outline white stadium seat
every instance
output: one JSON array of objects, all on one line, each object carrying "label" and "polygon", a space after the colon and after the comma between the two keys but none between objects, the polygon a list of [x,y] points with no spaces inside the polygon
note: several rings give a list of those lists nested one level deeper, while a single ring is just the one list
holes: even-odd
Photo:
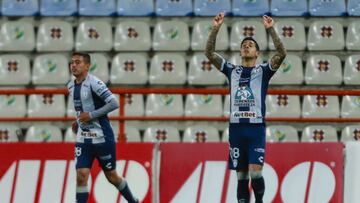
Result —
[{"label": "white stadium seat", "polygon": [[72,128],[71,126],[67,128],[65,132],[64,138],[64,142],[76,142],[76,134],[72,132]]},{"label": "white stadium seat", "polygon": [[107,83],[109,80],[109,64],[108,59],[104,54],[100,53],[92,53],[90,54],[91,60],[91,64],[88,72],[94,75],[104,82]]},{"label": "white stadium seat", "polygon": [[344,71],[344,77],[343,79],[345,84],[348,85],[360,85],[360,55],[358,54],[356,55],[352,55],[348,56],[345,62]]},{"label": "white stadium seat", "polygon": [[15,142],[19,141],[19,139],[18,137],[22,135],[22,133],[21,129],[17,125],[10,123],[0,123],[0,143],[5,142]]},{"label": "white stadium seat", "polygon": [[110,82],[113,84],[135,84],[133,85],[142,84],[146,84],[148,79],[147,61],[145,53],[120,53],[115,56],[112,61],[110,75]]},{"label": "white stadium seat", "polygon": [[9,117],[16,117],[20,118],[21,117],[25,117],[27,108],[26,106],[26,102],[25,95],[0,95],[0,118]]},{"label": "white stadium seat", "polygon": [[266,116],[269,117],[284,117],[299,118],[301,114],[300,105],[300,99],[298,95],[267,95],[266,100]]},{"label": "white stadium seat", "polygon": [[220,142],[219,132],[218,131],[215,127],[207,125],[195,125],[186,128],[184,133],[183,142],[201,142],[199,143],[206,142]]},{"label": "white stadium seat", "polygon": [[222,100],[221,95],[205,95],[193,94],[189,94],[186,96],[185,107],[185,115],[188,116],[222,116],[223,114]]},{"label": "white stadium seat", "polygon": [[360,22],[358,21],[354,21],[350,23],[347,28],[346,41],[346,48],[349,50],[360,50],[360,32],[359,34],[360,26]]},{"label": "white stadium seat", "polygon": [[332,20],[320,20],[312,23],[309,28],[308,35],[308,40],[307,45],[308,49],[312,51],[333,50],[343,50],[345,45],[343,28],[342,24],[336,21]]},{"label": "white stadium seat", "polygon": [[25,142],[62,142],[63,139],[62,136],[61,130],[57,127],[52,125],[40,124],[37,124],[30,126],[26,133],[25,140]]},{"label": "white stadium seat", "polygon": [[64,85],[68,82],[70,78],[69,75],[70,75],[69,70],[69,62],[66,56],[65,56],[61,54],[42,54],[44,55],[39,55],[35,58],[33,67],[32,72],[32,83],[36,85]]},{"label": "white stadium seat", "polygon": [[7,21],[2,24],[0,32],[0,50],[5,51],[33,51],[35,47],[35,36],[34,27],[30,22],[24,21]]},{"label": "white stadium seat", "polygon": [[182,95],[178,94],[148,94],[146,102],[146,108],[145,115],[148,116],[183,116],[184,112],[183,107],[183,100]]},{"label": "white stadium seat", "polygon": [[79,24],[78,27],[76,34],[76,40],[75,47],[77,51],[110,51],[112,48],[113,44],[112,29],[110,23],[106,21],[96,20],[92,20],[94,21],[84,21]]},{"label": "white stadium seat", "polygon": [[325,125],[315,125],[311,126],[308,126],[303,130],[301,140],[303,142],[336,142],[338,141],[336,129],[334,127]]},{"label": "white stadium seat", "polygon": [[126,142],[141,142],[141,138],[140,134],[139,129],[133,126],[125,125],[125,136]]},{"label": "white stadium seat", "polygon": [[266,141],[269,142],[299,142],[299,139],[297,131],[293,126],[285,125],[271,125],[266,128]]},{"label": "white stadium seat", "polygon": [[29,117],[61,117],[65,116],[65,100],[64,95],[56,94],[32,94],[29,96],[28,107],[27,111]]},{"label": "white stadium seat", "polygon": [[349,125],[344,128],[341,133],[341,141],[344,142],[351,141],[355,141],[359,142],[360,140],[360,125]]},{"label": "white stadium seat", "polygon": [[146,129],[144,135],[144,142],[180,142],[180,135],[178,129],[172,126],[164,125],[159,125],[155,126],[151,126]]},{"label": "white stadium seat", "polygon": [[29,58],[23,55],[19,54],[3,54],[5,55],[0,55],[0,85],[25,85],[29,84],[30,80],[31,73],[30,70],[30,63]]},{"label": "white stadium seat", "polygon": [[150,49],[151,47],[151,37],[149,24],[145,22],[138,21],[134,21],[128,20],[130,21],[124,21],[119,23],[116,27],[114,41],[114,49],[117,51],[146,51]]},{"label": "white stadium seat", "polygon": [[229,94],[225,95],[225,97],[223,107],[223,115],[227,117],[231,116],[230,115],[230,95]]},{"label": "white stadium seat", "polygon": [[315,95],[306,95],[303,100],[302,107],[302,117],[309,118],[338,118],[340,114],[339,99],[337,96]]},{"label": "white stadium seat", "polygon": [[45,21],[40,24],[38,30],[37,35],[37,39],[36,43],[37,51],[70,51],[73,49],[74,43],[74,38],[72,26],[69,22],[64,21],[52,20],[48,20],[50,21]]},{"label": "white stadium seat", "polygon": [[222,141],[223,142],[229,142],[229,127],[228,127],[223,131],[222,136],[221,142]]},{"label": "white stadium seat", "polygon": [[313,85],[340,85],[342,82],[342,70],[341,61],[337,56],[333,55],[313,55],[308,58],[306,65],[305,74],[305,80],[306,84]]},{"label": "white stadium seat", "polygon": [[[289,20],[279,20],[278,22],[274,24],[274,27],[286,49],[287,50],[293,50],[297,51],[304,50],[306,47],[306,38],[305,29],[303,23],[297,21]],[[271,50],[275,50],[275,48],[271,36],[269,36],[269,47]]]},{"label": "white stadium seat", "polygon": [[145,111],[144,108],[144,102],[143,95],[139,94],[126,94],[125,97],[125,115],[128,116],[143,116]]},{"label": "white stadium seat", "polygon": [[[194,23],[192,34],[191,37],[191,49],[195,51],[201,51],[205,50],[206,43],[210,32],[212,27],[212,22],[209,20],[201,20]],[[229,36],[226,23],[223,23],[218,33],[216,43],[216,47],[215,45],[216,50],[227,50],[229,46]]]},{"label": "white stadium seat", "polygon": [[153,49],[157,51],[184,51],[189,49],[190,44],[190,40],[188,27],[186,23],[182,21],[172,20],[170,21],[163,21],[159,22],[155,25],[153,37]]},{"label": "white stadium seat", "polygon": [[240,49],[240,45],[242,41],[245,37],[253,37],[257,42],[259,46],[260,50],[266,50],[268,45],[267,41],[266,32],[263,24],[259,21],[239,21],[241,22],[236,22],[231,26],[230,41],[230,49],[233,51],[239,51]]},{"label": "white stadium seat", "polygon": [[161,84],[166,85],[181,85],[185,84],[186,80],[186,63],[185,59],[181,54],[169,53],[158,53],[152,58],[150,67],[149,78],[149,83],[152,85],[157,85]]},{"label": "white stadium seat", "polygon": [[351,96],[345,95],[347,96],[343,96],[342,100],[341,109],[341,117],[344,118],[360,118],[360,96]]},{"label": "white stadium seat", "polygon": [[284,60],[279,68],[271,79],[269,84],[278,85],[300,85],[303,83],[304,79],[303,69],[302,60],[299,56],[290,54],[288,54]]}]

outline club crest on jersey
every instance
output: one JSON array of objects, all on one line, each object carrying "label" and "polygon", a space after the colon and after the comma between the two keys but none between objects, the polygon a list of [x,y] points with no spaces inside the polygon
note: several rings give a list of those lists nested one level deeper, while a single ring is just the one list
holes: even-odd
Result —
[{"label": "club crest on jersey", "polygon": [[241,85],[243,86],[239,86],[235,94],[234,103],[235,106],[246,107],[255,106],[255,101],[253,93],[251,89],[246,85]]}]

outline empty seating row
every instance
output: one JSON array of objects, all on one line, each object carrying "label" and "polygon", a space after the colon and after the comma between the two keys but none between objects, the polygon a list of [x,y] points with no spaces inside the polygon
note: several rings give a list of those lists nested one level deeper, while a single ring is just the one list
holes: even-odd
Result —
[{"label": "empty seating row", "polygon": [[[36,36],[34,27],[31,23],[23,20],[15,21],[6,21],[2,24],[0,32],[0,49],[4,51],[31,51],[36,50],[40,52],[47,51],[70,51],[74,49],[80,51],[109,51],[113,49],[116,51],[147,51],[151,49],[158,51],[183,51],[187,50],[202,51],[204,50],[208,34],[211,28],[211,20],[200,20],[196,22],[192,28],[192,33],[189,32],[190,28],[185,21],[177,20],[163,20],[156,23],[152,34],[150,26],[147,22],[138,20],[125,20],[116,25],[114,34],[111,25],[108,21],[99,19],[95,20],[86,20],[79,22],[75,35],[73,32],[73,26],[69,22],[49,19],[41,22]],[[349,50],[360,50],[360,35],[358,31],[360,27],[360,21],[353,21],[348,25],[346,35],[342,24],[336,20],[332,19],[317,20],[311,23],[306,37],[305,27],[303,23],[293,20],[280,20],[275,24],[275,28],[283,42],[286,49],[296,51],[308,49],[312,51],[331,50],[342,50],[345,48]],[[239,49],[241,40],[245,37],[252,37],[256,39],[261,50],[274,50],[274,46],[272,41],[267,35],[265,29],[260,20],[244,20],[235,22],[230,27],[231,29],[230,34],[225,23],[220,30],[217,39],[217,50],[229,50],[238,51]]]},{"label": "empty seating row", "polygon": [[[144,95],[136,94],[125,94],[125,116],[132,116],[205,116],[214,117],[229,116],[230,105],[229,96],[224,98],[220,95],[205,95],[189,94],[184,99],[182,95],[174,94],[149,94],[144,102]],[[301,117],[308,118],[356,118],[360,117],[360,96],[345,96],[341,98],[341,103],[338,96],[314,95],[312,96],[308,95],[303,97],[302,103],[299,96],[293,95],[268,95],[266,100],[267,106],[267,115],[269,118],[276,117],[297,118]],[[64,95],[58,95],[46,94],[44,95],[30,95],[27,103],[24,95],[0,95],[0,117],[61,117],[65,116],[74,117],[75,113],[71,96],[66,103]],[[110,116],[119,116],[119,111],[110,112]]]},{"label": "empty seating row", "polygon": [[3,0],[1,9],[2,15],[11,16],[33,15],[40,14],[44,16],[65,16],[78,14],[84,16],[109,16],[113,15],[126,16],[147,16],[155,14],[159,16],[185,16],[189,15],[206,16],[210,16],[215,15],[219,12],[223,11],[236,16],[259,16],[270,13],[276,16],[303,16],[309,14],[313,16],[340,16],[348,14],[352,16],[356,16],[360,15],[360,9],[357,0],[348,0],[347,8],[344,0],[329,1],[327,0],[304,0],[300,1],[288,0],[263,0],[261,1],[251,0],[161,0],[152,1],[146,0],[79,0],[79,2],[72,0],[65,1],[53,0],[23,0],[19,1],[9,0]]},{"label": "empty seating row", "polygon": [[[90,53],[92,62],[90,68],[90,72],[111,85],[183,85],[187,84],[192,85],[224,85],[227,80],[208,60],[203,53],[197,52],[192,55],[188,63],[185,53],[157,53],[151,58],[149,68],[147,53],[135,53],[120,53],[114,56],[109,67],[109,57],[101,53]],[[286,58],[279,69],[271,80],[269,84],[278,85],[302,85],[304,82],[308,85],[340,85],[344,83],[346,85],[360,85],[360,55],[349,55],[345,62],[344,68],[342,68],[341,60],[336,55],[323,55],[315,54],[308,57],[304,71],[302,59],[298,55],[288,54]],[[26,55],[18,54],[6,54],[0,55],[0,85],[14,85],[18,86],[31,84],[36,85],[51,85],[64,86],[71,78],[68,66],[70,57],[65,54],[55,54],[51,53],[38,55],[34,58],[32,68],[30,67],[31,61]],[[241,64],[241,58],[239,53],[235,52],[230,56],[229,61],[234,64]],[[259,57],[257,62],[262,64],[263,58]]]},{"label": "empty seating row", "polygon": [[[146,127],[142,137],[138,128],[131,126],[125,126],[125,134],[126,142],[182,142],[227,142],[229,138],[228,129],[227,127],[221,134],[214,126],[199,124],[201,125],[192,125],[186,128],[182,134],[176,127],[167,125],[157,125]],[[341,131],[340,138],[339,140],[337,131],[334,127],[327,125],[315,125],[307,126],[303,129],[300,137],[297,129],[290,125],[271,125],[266,128],[266,142],[335,142],[340,141],[344,142],[351,141],[360,141],[360,125],[351,125],[344,127]],[[16,142],[23,139],[26,142],[75,142],[75,135],[70,128],[66,128],[64,135],[59,127],[48,124],[34,124],[27,129],[25,136],[23,136],[22,131],[16,124],[4,123],[0,123],[0,142]],[[115,138],[118,136],[115,133]]]}]

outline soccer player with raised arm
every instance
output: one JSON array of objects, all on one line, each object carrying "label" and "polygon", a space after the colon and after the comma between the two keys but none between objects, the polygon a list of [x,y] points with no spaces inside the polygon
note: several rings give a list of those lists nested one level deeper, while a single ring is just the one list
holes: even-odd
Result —
[{"label": "soccer player with raised arm", "polygon": [[265,158],[265,102],[269,81],[279,67],[286,56],[286,51],[273,27],[274,21],[270,16],[263,16],[263,23],[268,33],[271,37],[274,43],[276,50],[275,55],[270,59],[268,63],[260,64],[256,64],[257,57],[259,56],[259,47],[256,41],[252,37],[247,37],[242,40],[240,47],[240,53],[242,60],[241,65],[232,64],[215,52],[216,36],[224,20],[224,13],[219,13],[213,20],[213,25],[206,46],[205,54],[212,64],[228,78],[230,90],[230,112],[229,135],[230,152],[229,155],[229,168],[237,171],[238,182],[237,191],[237,198],[239,203],[245,203],[249,202],[250,196],[248,187],[249,183],[249,175],[251,179],[251,185],[255,195],[256,203],[262,203],[263,196],[265,191],[265,184],[262,174],[262,170]]},{"label": "soccer player with raised arm", "polygon": [[104,83],[96,77],[88,73],[90,65],[90,54],[75,52],[72,56],[70,68],[75,80],[70,81],[67,86],[68,87],[69,95],[73,100],[74,106],[77,116],[76,124],[74,123],[73,129],[76,134],[75,156],[76,170],[76,203],[86,203],[89,195],[87,184],[90,171],[94,158],[96,158],[100,164],[108,181],[117,188],[123,197],[130,203],[137,203],[139,202],[132,194],[125,179],[119,176],[116,171],[116,151],[114,134],[108,118],[107,114],[119,107],[118,101]]}]

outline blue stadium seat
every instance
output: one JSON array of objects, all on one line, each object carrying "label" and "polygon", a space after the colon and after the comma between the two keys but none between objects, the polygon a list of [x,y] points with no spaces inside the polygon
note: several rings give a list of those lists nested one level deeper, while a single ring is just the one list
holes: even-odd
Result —
[{"label": "blue stadium seat", "polygon": [[115,14],[116,3],[115,0],[95,0],[97,1],[91,0],[80,0],[79,3],[79,15],[86,16],[109,16]]},{"label": "blue stadium seat", "polygon": [[196,16],[214,16],[220,12],[224,11],[226,15],[227,14],[231,12],[231,7],[230,0],[194,0],[194,11]]},{"label": "blue stadium seat", "polygon": [[346,14],[345,0],[310,0],[309,3],[309,11],[311,16],[342,16]]},{"label": "blue stadium seat", "polygon": [[234,0],[232,4],[232,12],[234,16],[261,16],[269,13],[269,2],[266,0],[267,1],[261,0]]},{"label": "blue stadium seat", "polygon": [[150,0],[118,0],[117,11],[118,15],[121,16],[149,16],[154,14],[154,1]]},{"label": "blue stadium seat", "polygon": [[272,0],[271,3],[271,11],[272,15],[277,16],[303,16],[307,15],[308,11],[307,5],[307,1],[301,0]]},{"label": "blue stadium seat", "polygon": [[157,0],[156,3],[156,15],[161,16],[188,16],[193,14],[193,12],[192,1],[186,0]]},{"label": "blue stadium seat", "polygon": [[40,11],[41,15],[44,16],[69,16],[73,15],[77,13],[77,1],[71,0],[41,0]]},{"label": "blue stadium seat", "polygon": [[347,11],[349,16],[360,16],[360,1],[358,0],[348,0],[347,7]]},{"label": "blue stadium seat", "polygon": [[24,0],[20,1],[10,0],[3,0],[2,3],[1,11],[2,15],[7,16],[30,16],[35,15],[38,13],[39,9],[38,0]]}]

